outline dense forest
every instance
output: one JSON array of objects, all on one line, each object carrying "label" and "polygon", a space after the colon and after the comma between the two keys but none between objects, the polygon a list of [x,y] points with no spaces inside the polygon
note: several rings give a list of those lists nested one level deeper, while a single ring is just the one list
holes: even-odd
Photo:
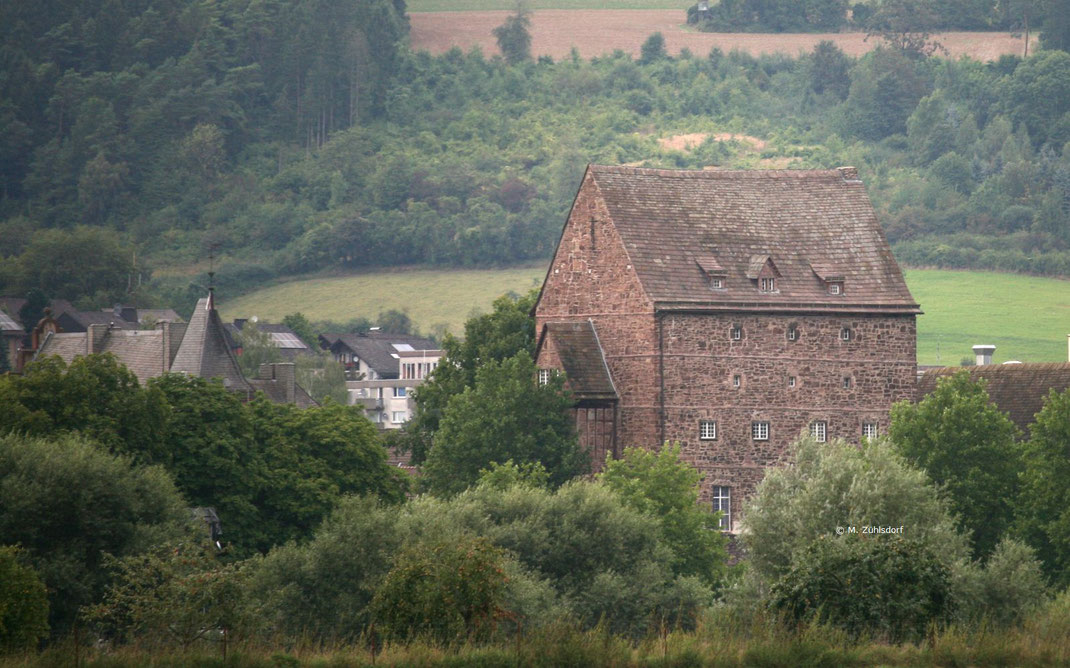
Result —
[{"label": "dense forest", "polygon": [[[946,59],[925,32],[875,31],[878,48],[858,60],[823,42],[809,54],[753,57],[743,53],[667,54],[657,34],[647,41],[638,60],[619,52],[591,60],[532,58],[522,49],[505,58],[455,50],[440,56],[410,52],[403,0],[293,2],[289,0],[105,0],[0,4],[0,293],[36,289],[85,304],[104,305],[141,286],[142,299],[181,306],[202,290],[207,256],[221,258],[218,282],[230,295],[281,275],[381,265],[495,266],[547,258],[587,162],[677,167],[859,167],[896,254],[908,264],[1070,275],[1070,58],[1059,1],[1036,4],[1043,48],[1024,59],[1008,56],[991,63]],[[682,133],[706,138],[688,150],[659,141]]]}]

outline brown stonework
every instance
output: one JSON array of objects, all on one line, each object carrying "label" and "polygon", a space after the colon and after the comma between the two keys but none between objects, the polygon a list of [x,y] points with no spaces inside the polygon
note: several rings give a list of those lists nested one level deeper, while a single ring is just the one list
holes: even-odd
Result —
[{"label": "brown stonework", "polygon": [[[535,309],[537,331],[544,331],[548,323],[590,322],[617,395],[614,444],[605,444],[607,412],[597,414],[601,451],[619,452],[629,446],[656,448],[666,442],[680,442],[683,457],[703,472],[702,499],[709,503],[713,485],[731,487],[733,524],[738,527],[742,500],[751,495],[767,468],[785,464],[789,445],[815,421],[826,423],[826,437],[860,441],[863,423],[875,423],[884,432],[892,403],[913,397],[915,374],[915,316],[919,312],[891,255],[860,182],[837,170],[802,172],[682,172],[590,166],[581,184]],[[554,344],[540,342],[537,363],[540,368],[564,369]],[[717,439],[699,439],[699,420],[717,421]],[[577,425],[588,432],[593,416],[581,402],[577,407]],[[752,439],[751,424],[756,421],[769,422],[768,440]],[[829,290],[830,280],[843,281],[838,295]]]}]

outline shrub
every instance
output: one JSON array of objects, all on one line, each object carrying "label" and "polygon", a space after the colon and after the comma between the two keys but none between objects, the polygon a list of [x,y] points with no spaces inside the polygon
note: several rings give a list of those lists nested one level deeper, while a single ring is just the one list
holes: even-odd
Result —
[{"label": "shrub", "polygon": [[504,609],[506,578],[503,566],[504,552],[482,538],[463,537],[457,539],[413,546],[397,556],[396,564],[379,587],[371,603],[371,617],[378,630],[387,638],[406,640],[418,637],[426,637],[442,642],[447,642],[487,637],[494,629],[498,620],[509,613]]},{"label": "shrub", "polygon": [[37,642],[48,634],[48,605],[46,587],[33,569],[18,562],[17,557],[19,550],[14,546],[0,546],[0,654],[33,648]]},{"label": "shrub", "polygon": [[812,619],[842,628],[855,637],[871,634],[896,642],[921,639],[930,623],[947,619],[952,608],[950,571],[944,562],[923,542],[898,536],[867,536],[848,534],[841,537],[820,536],[797,556],[788,572],[771,589],[771,605],[796,620]]}]

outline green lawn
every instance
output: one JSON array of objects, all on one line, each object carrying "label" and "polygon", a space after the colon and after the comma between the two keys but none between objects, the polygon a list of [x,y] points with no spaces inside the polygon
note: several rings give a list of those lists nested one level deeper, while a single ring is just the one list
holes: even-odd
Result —
[{"label": "green lawn", "polygon": [[[983,343],[996,345],[995,362],[1017,359],[1024,362],[1067,361],[1067,335],[1070,331],[1070,281],[997,273],[931,270],[907,270],[906,277],[910,290],[925,312],[918,320],[918,363],[957,365],[963,357],[972,356],[971,345]],[[508,291],[523,293],[541,284],[545,270],[542,266],[493,270],[420,270],[359,274],[345,277],[306,279],[279,284],[221,304],[226,319],[255,315],[275,323],[288,313],[300,311],[313,320],[328,319],[342,321],[361,316],[373,319],[385,309],[405,310],[424,332],[443,322],[455,333],[462,333],[464,320],[475,311],[487,312],[494,298]]]},{"label": "green lawn", "polygon": [[[693,2],[672,0],[529,0],[528,5],[530,10],[552,9],[677,9],[684,13]],[[516,0],[407,0],[406,5],[408,13],[425,12],[462,11],[516,10]]]},{"label": "green lawn", "polygon": [[475,311],[488,312],[494,299],[510,291],[521,294],[541,285],[546,270],[544,266],[495,270],[414,270],[359,274],[344,277],[307,279],[283,283],[230,300],[219,307],[225,320],[254,315],[272,322],[279,322],[285,315],[299,311],[312,320],[332,320],[342,322],[361,316],[374,320],[381,311],[392,309],[405,311],[425,334],[438,324],[446,324],[453,333],[462,334],[464,321]]},{"label": "green lawn", "polygon": [[909,288],[925,314],[918,319],[918,361],[922,364],[957,365],[963,357],[972,357],[971,347],[976,344],[993,344],[997,346],[994,361],[1018,360],[1024,362],[1067,361],[1067,335],[1070,331],[1070,281],[999,273],[931,270],[907,270],[906,277]]}]

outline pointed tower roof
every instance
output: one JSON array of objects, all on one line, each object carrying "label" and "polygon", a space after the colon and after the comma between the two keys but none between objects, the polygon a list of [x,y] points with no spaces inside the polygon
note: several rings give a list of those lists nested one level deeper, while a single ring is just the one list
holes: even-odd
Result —
[{"label": "pointed tower roof", "polygon": [[171,372],[188,374],[207,378],[220,377],[227,389],[234,391],[244,391],[251,394],[253,390],[242,373],[239,365],[225,338],[223,323],[214,306],[212,296],[199,300],[189,320],[186,331],[171,368]]}]

